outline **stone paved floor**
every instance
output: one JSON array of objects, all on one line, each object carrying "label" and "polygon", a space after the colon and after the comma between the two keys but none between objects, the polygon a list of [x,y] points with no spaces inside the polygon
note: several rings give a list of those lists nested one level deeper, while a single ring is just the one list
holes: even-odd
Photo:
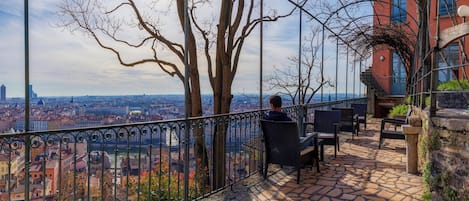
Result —
[{"label": "stone paved floor", "polygon": [[259,175],[255,175],[223,191],[204,199],[205,200],[287,200],[319,200],[323,201],[350,200],[360,201],[365,200],[422,200],[423,182],[420,176],[405,173],[405,143],[401,140],[386,140],[382,149],[378,151],[379,119],[369,119],[366,131],[360,131],[359,136],[352,141],[349,134],[345,134],[336,160],[332,156],[333,151],[332,147],[326,149],[325,160],[320,164],[320,174],[310,168],[302,169],[300,184],[296,184],[296,172],[291,168],[280,169],[279,167],[269,168],[269,176],[267,180],[263,180]]}]

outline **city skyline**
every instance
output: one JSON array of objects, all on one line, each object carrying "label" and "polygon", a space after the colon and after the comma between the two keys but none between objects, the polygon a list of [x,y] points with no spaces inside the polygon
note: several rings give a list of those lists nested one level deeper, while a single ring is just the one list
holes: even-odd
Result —
[{"label": "city skyline", "polygon": [[[150,94],[182,94],[184,91],[182,83],[176,78],[172,78],[153,65],[144,65],[133,68],[127,68],[120,65],[113,54],[99,47],[91,38],[80,32],[71,33],[63,27],[58,26],[60,19],[57,13],[60,0],[30,1],[30,81],[35,87],[35,91],[42,96],[75,96],[98,95],[127,95]],[[0,23],[5,29],[0,30],[0,36],[5,42],[0,45],[0,59],[4,61],[0,67],[0,82],[9,88],[7,97],[24,97],[24,44],[23,33],[23,3],[12,0],[0,1]],[[296,12],[292,17],[264,25],[264,84],[264,93],[269,93],[265,81],[271,74],[274,68],[289,68],[288,57],[295,56],[298,51],[298,25],[292,22],[297,21],[298,14]],[[233,94],[252,93],[259,93],[259,53],[258,30],[256,29],[244,48],[237,75],[233,84]],[[326,58],[325,65],[328,76],[335,77],[335,44],[326,44]],[[201,62],[201,91],[205,94],[212,94],[205,68]],[[338,82],[338,92],[345,92],[345,74],[340,72]],[[280,0],[275,0],[270,3],[269,7],[276,9],[281,6],[292,5]],[[348,92],[352,93],[352,77],[348,82]],[[345,67],[343,57],[340,57],[340,66]],[[330,88],[323,91],[332,93],[336,89]],[[359,83],[356,90],[358,94]],[[139,55],[136,51],[133,55]],[[358,84],[359,79],[355,79]]]}]

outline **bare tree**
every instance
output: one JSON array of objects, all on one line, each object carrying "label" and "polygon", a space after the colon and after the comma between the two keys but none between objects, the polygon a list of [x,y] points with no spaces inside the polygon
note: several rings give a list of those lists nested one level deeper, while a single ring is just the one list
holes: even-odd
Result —
[{"label": "bare tree", "polygon": [[[290,16],[294,9],[284,15],[278,15],[274,12],[269,15],[257,17],[255,13],[256,2],[252,0],[213,1],[207,0],[189,0],[189,12],[190,24],[186,31],[184,27],[184,0],[168,1],[147,1],[121,0],[106,4],[99,0],[63,0],[60,10],[64,20],[63,26],[68,28],[72,31],[81,31],[89,35],[98,45],[114,54],[121,65],[128,67],[133,67],[149,63],[154,65],[169,75],[178,79],[183,83],[185,79],[184,70],[184,54],[187,50],[189,57],[189,67],[190,97],[189,97],[191,116],[202,116],[202,107],[199,75],[200,59],[207,65],[207,72],[212,89],[214,103],[213,114],[229,113],[232,98],[231,87],[237,71],[241,52],[245,41],[261,21],[275,21],[283,17]],[[223,127],[215,129],[213,153],[214,170],[213,187],[217,188],[224,185],[225,166],[224,155],[225,131]],[[195,145],[195,153],[198,158],[205,158],[197,161],[200,170],[208,170],[207,156],[202,129],[194,130]],[[179,39],[175,39],[173,30],[169,30],[162,25],[169,22],[161,16],[170,16],[176,13],[175,20],[168,23],[179,25],[171,28],[187,33],[189,37],[188,46],[184,47],[182,34]],[[218,9],[220,14],[207,21],[200,19],[209,9]],[[136,57],[130,53],[135,49],[145,49],[149,56]],[[162,7],[169,8],[162,11]]]},{"label": "bare tree", "polygon": [[278,93],[289,96],[293,104],[301,104],[310,103],[315,94],[322,88],[326,86],[334,87],[330,78],[326,78],[324,74],[324,69],[321,65],[321,61],[320,52],[323,42],[320,34],[322,30],[318,27],[312,27],[308,36],[306,36],[302,45],[301,58],[301,75],[299,75],[298,67],[300,63],[300,58],[297,56],[288,57],[290,64],[286,69],[281,69],[274,66],[275,70],[272,76],[268,79],[270,84],[270,90],[277,89],[282,91]]}]

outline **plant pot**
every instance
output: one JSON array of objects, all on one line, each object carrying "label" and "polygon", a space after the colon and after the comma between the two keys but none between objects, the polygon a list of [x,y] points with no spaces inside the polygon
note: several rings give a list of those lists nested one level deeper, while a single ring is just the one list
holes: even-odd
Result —
[{"label": "plant pot", "polygon": [[447,108],[464,109],[468,109],[469,92],[458,92],[456,93],[443,93],[437,94],[437,107],[440,108]]}]

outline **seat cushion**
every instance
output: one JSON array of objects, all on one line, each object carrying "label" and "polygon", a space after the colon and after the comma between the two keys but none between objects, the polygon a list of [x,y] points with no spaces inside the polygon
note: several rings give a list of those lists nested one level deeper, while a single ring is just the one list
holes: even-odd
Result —
[{"label": "seat cushion", "polygon": [[334,138],[334,134],[330,133],[318,133],[318,138],[322,139],[333,138]]},{"label": "seat cushion", "polygon": [[308,146],[304,148],[300,153],[301,156],[303,156],[315,150],[315,147],[313,146]]},{"label": "seat cushion", "polygon": [[393,139],[405,139],[405,135],[402,132],[398,131],[388,130],[385,130],[381,131],[381,136],[382,138]]}]

